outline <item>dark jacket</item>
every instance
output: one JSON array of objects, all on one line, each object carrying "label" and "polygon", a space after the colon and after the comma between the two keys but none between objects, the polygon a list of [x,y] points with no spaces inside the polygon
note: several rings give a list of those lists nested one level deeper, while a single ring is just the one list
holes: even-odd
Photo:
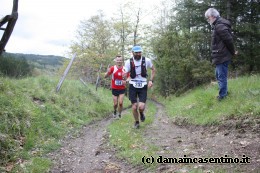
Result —
[{"label": "dark jacket", "polygon": [[219,17],[213,23],[212,37],[211,44],[211,51],[212,64],[220,64],[227,61],[231,59],[231,57],[235,54],[235,50],[233,42],[233,39],[231,31],[231,25],[229,21],[223,18]]}]

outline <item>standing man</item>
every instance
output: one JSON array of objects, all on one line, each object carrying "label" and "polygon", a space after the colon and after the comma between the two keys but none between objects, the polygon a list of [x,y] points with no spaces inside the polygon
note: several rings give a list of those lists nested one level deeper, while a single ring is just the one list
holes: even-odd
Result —
[{"label": "standing man", "polygon": [[[132,51],[133,57],[129,59],[125,62],[125,69],[124,78],[126,78],[126,74],[130,71],[129,90],[129,98],[132,104],[132,112],[135,120],[134,127],[134,128],[138,128],[140,127],[139,120],[139,113],[140,115],[140,119],[143,123],[145,120],[145,114],[144,116],[145,105],[147,97],[147,89],[152,87],[153,85],[153,81],[155,74],[155,69],[152,63],[151,59],[143,57],[142,54],[142,50],[141,46],[133,46]],[[149,79],[148,79],[147,70],[149,67],[151,70],[151,75]],[[137,102],[137,98],[139,99],[138,104]]]},{"label": "standing man", "polygon": [[216,66],[215,71],[216,78],[218,82],[219,90],[219,94],[216,98],[220,101],[226,97],[228,93],[227,81],[228,75],[228,66],[231,61],[231,59],[233,55],[237,55],[237,51],[235,51],[232,34],[231,31],[231,25],[229,21],[221,17],[220,16],[219,12],[215,9],[214,8],[210,8],[205,12],[205,16],[208,22],[212,27],[211,53],[212,63]]},{"label": "standing man", "polygon": [[108,69],[105,75],[105,79],[106,78],[111,75],[112,75],[111,84],[113,99],[113,103],[114,110],[113,117],[116,118],[117,116],[117,107],[118,109],[118,117],[121,118],[121,113],[123,109],[123,101],[125,93],[125,87],[126,83],[123,79],[124,68],[123,65],[123,58],[119,55],[115,57],[116,65],[113,66]]}]

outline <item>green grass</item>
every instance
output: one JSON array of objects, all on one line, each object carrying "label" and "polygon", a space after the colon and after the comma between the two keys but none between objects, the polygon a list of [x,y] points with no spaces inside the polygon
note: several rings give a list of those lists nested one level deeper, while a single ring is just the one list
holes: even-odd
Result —
[{"label": "green grass", "polygon": [[[9,163],[15,162],[20,159],[30,163],[28,167],[14,168],[20,170],[17,172],[43,172],[47,171],[49,166],[48,162],[40,161],[36,158],[42,157],[47,153],[60,147],[59,140],[68,133],[74,133],[84,125],[94,120],[100,119],[108,115],[112,110],[112,100],[111,91],[100,88],[95,92],[95,87],[91,85],[85,86],[78,80],[65,80],[58,94],[55,90],[60,79],[44,76],[32,77],[18,80],[0,77],[0,105],[1,109],[0,114],[0,147],[2,152],[0,154],[0,170]],[[43,163],[42,166],[33,166],[39,163]]]},{"label": "green grass", "polygon": [[[42,172],[46,172],[46,168],[50,167],[52,165],[51,161],[45,158],[39,157],[33,157],[31,160],[31,162],[25,163],[25,170],[24,168],[23,172],[38,173]],[[20,171],[19,169],[18,171]]]},{"label": "green grass", "polygon": [[[131,163],[135,165],[139,165],[142,164],[142,157],[155,155],[155,154],[158,149],[157,147],[150,144],[146,141],[143,139],[144,132],[154,120],[156,111],[156,107],[150,102],[148,102],[145,113],[146,117],[146,121],[140,124],[140,129],[135,129],[133,128],[134,122],[134,118],[132,114],[132,110],[131,109],[127,110],[127,113],[122,116],[122,118],[110,124],[108,128],[109,132],[109,139],[110,143],[116,147],[118,151],[117,153],[117,157],[127,160],[130,164]],[[154,164],[150,165],[148,166],[157,166]]]},{"label": "green grass", "polygon": [[[57,142],[68,133],[76,134],[82,126],[94,120],[102,119],[112,113],[112,100],[111,91],[100,88],[95,92],[95,87],[91,85],[85,86],[78,80],[65,80],[59,93],[55,92],[59,79],[45,76],[33,77],[18,80],[0,77],[0,147],[1,151],[0,156],[0,172],[3,172],[7,164],[11,164],[16,165],[11,172],[48,172],[52,163],[45,157],[46,153],[50,152],[59,148],[61,143]],[[260,111],[260,76],[248,76],[229,80],[229,96],[219,103],[215,98],[218,92],[217,85],[209,85],[197,88],[186,93],[183,96],[177,97],[172,96],[165,99],[156,95],[159,101],[165,104],[166,112],[170,118],[181,117],[186,119],[189,123],[202,125],[209,124],[218,124],[225,118],[237,116],[238,117],[259,117]],[[151,145],[148,141],[144,140],[145,130],[149,129],[149,125],[154,121],[154,116],[156,112],[156,107],[152,103],[148,102],[146,112],[146,121],[142,123],[140,129],[133,129],[134,119],[130,109],[124,114],[120,120],[115,121],[108,126],[110,144],[117,148],[117,157],[124,159],[135,165],[142,165],[142,156],[155,156],[158,150],[156,146]],[[130,105],[129,99],[125,98],[124,107]],[[15,164],[18,160],[22,160],[23,164]],[[148,166],[153,168],[157,166],[153,164]]]},{"label": "green grass", "polygon": [[186,118],[189,123],[201,125],[210,124],[216,124],[220,122],[223,118],[227,118],[231,116],[260,116],[260,76],[253,76],[247,76],[235,79],[231,79],[228,81],[229,93],[228,97],[220,102],[216,98],[218,91],[217,84],[204,86],[191,91],[180,97],[176,97],[172,96],[166,99],[160,99],[160,101],[166,105],[166,109],[167,113],[170,117],[177,117]]}]

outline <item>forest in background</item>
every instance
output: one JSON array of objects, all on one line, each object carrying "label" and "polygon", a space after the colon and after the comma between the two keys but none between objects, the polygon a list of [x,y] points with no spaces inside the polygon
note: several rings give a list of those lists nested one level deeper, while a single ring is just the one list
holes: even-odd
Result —
[{"label": "forest in background", "polygon": [[[114,65],[113,58],[120,53],[125,59],[131,58],[131,49],[133,45],[141,45],[144,51],[143,56],[153,59],[157,71],[156,78],[156,89],[162,96],[178,95],[192,88],[214,80],[214,67],[211,66],[210,58],[211,27],[207,22],[204,16],[206,10],[210,7],[214,7],[220,12],[221,16],[231,21],[233,31],[235,46],[239,53],[239,55],[233,58],[230,68],[230,76],[235,77],[247,74],[259,73],[260,67],[259,54],[259,6],[256,0],[225,0],[208,0],[204,1],[196,0],[166,0],[151,9],[145,7],[131,1],[127,1],[123,3],[113,17],[107,17],[101,11],[87,19],[81,21],[76,32],[75,40],[71,42],[68,53],[68,58],[75,54],[77,55],[69,75],[76,79],[81,78],[90,83],[95,83],[98,71],[102,63],[101,72],[106,72],[108,66]],[[10,57],[14,57],[13,63],[9,58],[2,58],[5,62],[0,63],[1,74],[11,74],[15,77],[30,75],[50,74],[58,72],[62,73],[67,64],[63,62],[62,57],[21,54],[6,54],[3,56]],[[109,84],[109,79],[101,79],[101,85],[106,86]],[[19,64],[16,57],[19,57]],[[62,67],[61,71],[58,70]]]},{"label": "forest in background", "polygon": [[[239,55],[233,58],[231,66],[230,75],[235,77],[241,75],[254,73],[258,73],[260,69],[259,53],[259,5],[256,0],[207,0],[203,1],[197,0],[173,0],[171,1],[164,1],[153,9],[147,9],[129,1],[124,4],[120,7],[116,16],[109,18],[104,15],[102,11],[88,19],[82,20],[78,28],[77,33],[76,40],[71,44],[70,49],[71,54],[77,53],[77,58],[71,73],[77,76],[84,76],[85,80],[89,82],[95,82],[95,76],[101,64],[103,65],[103,72],[105,72],[108,65],[113,63],[113,59],[117,54],[121,54],[126,59],[131,58],[131,47],[137,44],[142,46],[144,51],[143,55],[153,59],[157,70],[156,81],[157,85],[157,89],[162,95],[167,96],[171,94],[178,94],[196,86],[209,82],[214,79],[214,75],[213,68],[210,62],[210,52],[211,28],[204,16],[206,10],[210,7],[216,8],[220,13],[222,17],[231,21],[236,49],[238,50]],[[144,23],[144,19],[149,15],[153,16],[151,24]]]}]

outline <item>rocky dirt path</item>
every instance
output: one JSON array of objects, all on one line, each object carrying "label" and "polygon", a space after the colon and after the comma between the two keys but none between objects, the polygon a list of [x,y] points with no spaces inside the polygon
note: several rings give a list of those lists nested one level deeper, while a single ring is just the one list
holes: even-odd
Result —
[{"label": "rocky dirt path", "polygon": [[50,157],[54,162],[54,166],[50,172],[53,173],[87,173],[102,172],[106,172],[110,170],[115,171],[120,170],[122,166],[118,166],[117,163],[113,163],[111,162],[113,155],[113,148],[106,147],[107,145],[107,130],[106,132],[107,126],[116,119],[109,117],[100,121],[93,122],[93,123],[84,127],[78,137],[74,138],[70,136],[66,137],[62,142],[63,147],[58,151],[54,153],[51,153]]},{"label": "rocky dirt path", "polygon": [[[138,172],[144,168],[138,166],[136,167],[130,165],[123,160],[120,160],[115,157],[116,149],[108,144],[108,136],[107,127],[112,121],[116,121],[121,120],[109,117],[99,121],[93,122],[93,123],[84,127],[81,132],[77,137],[67,136],[62,142],[62,148],[54,153],[51,153],[47,156],[52,159],[54,163],[54,165],[50,172],[51,173],[105,173],[134,172]],[[122,115],[126,112],[123,110]]]},{"label": "rocky dirt path", "polygon": [[68,172],[74,173],[72,172],[79,173],[88,172],[92,170],[97,172],[102,166],[102,161],[110,158],[109,154],[102,154],[102,158],[100,158],[99,147],[104,139],[104,135],[106,132],[106,127],[111,121],[111,119],[103,119],[105,120],[95,122],[89,125],[84,127],[79,135],[75,138],[70,136],[66,137],[62,142],[63,147],[57,152],[51,154],[51,157],[55,162],[53,169],[49,172],[55,173]]},{"label": "rocky dirt path", "polygon": [[[223,157],[225,156],[242,158],[244,155],[250,158],[251,163],[249,164],[190,164],[159,164],[155,172],[190,172],[191,169],[201,169],[209,172],[214,169],[218,168],[221,170],[225,169],[231,172],[255,172],[260,171],[260,142],[259,133],[250,131],[237,132],[231,129],[220,129],[217,127],[195,127],[187,126],[183,127],[179,126],[165,115],[163,105],[155,102],[157,109],[156,117],[154,123],[147,127],[144,137],[147,142],[152,144],[158,146],[160,150],[155,157],[160,156],[167,158],[182,157],[186,156],[191,158],[208,157]],[[151,170],[141,164],[138,166],[133,166],[122,160],[120,160],[115,157],[116,149],[109,145],[107,135],[108,137],[107,126],[113,121],[118,121],[110,117],[93,123],[84,127],[78,137],[73,137],[69,136],[64,139],[62,143],[62,148],[56,152],[49,155],[50,158],[54,161],[54,165],[50,173],[101,173],[105,172],[116,173],[151,172]]]}]

